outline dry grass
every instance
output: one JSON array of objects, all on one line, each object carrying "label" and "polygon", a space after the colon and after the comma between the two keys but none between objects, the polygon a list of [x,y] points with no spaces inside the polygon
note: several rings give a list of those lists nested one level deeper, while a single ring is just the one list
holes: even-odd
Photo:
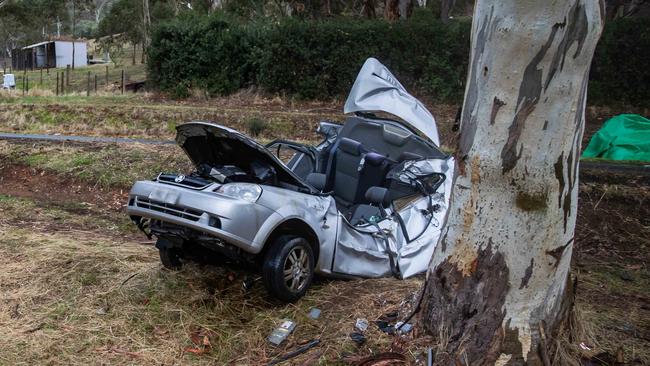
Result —
[{"label": "dry grass", "polygon": [[97,136],[113,136],[136,137],[152,139],[172,139],[175,134],[175,126],[190,121],[213,121],[247,133],[247,121],[255,118],[267,121],[268,127],[259,137],[268,139],[279,138],[298,140],[316,140],[317,136],[315,132],[318,122],[323,119],[336,116],[311,113],[272,111],[261,111],[254,108],[239,109],[200,107],[177,105],[136,104],[122,103],[119,97],[115,102],[111,97],[101,103],[78,103],[74,100],[83,98],[65,97],[74,101],[62,103],[55,101],[49,104],[31,103],[8,103],[0,104],[0,131],[21,133],[74,134]]},{"label": "dry grass", "polygon": [[[347,282],[326,282],[315,285],[306,298],[293,306],[269,302],[260,284],[247,294],[239,286],[243,273],[230,273],[226,270],[192,265],[177,273],[161,270],[155,249],[131,243],[118,244],[95,233],[53,234],[17,229],[0,223],[0,254],[5,259],[0,276],[0,325],[4,331],[0,334],[0,364],[133,364],[263,364],[306,339],[321,338],[322,345],[296,360],[304,360],[319,354],[317,364],[337,363],[346,352],[365,353],[389,349],[393,339],[371,326],[367,333],[368,343],[359,350],[348,337],[357,316],[372,320],[393,309],[405,308],[402,302],[417,290],[420,280],[399,281],[390,279]],[[284,317],[298,321],[298,327],[285,346],[278,350],[268,344],[265,338]],[[324,311],[318,320],[307,319],[306,314],[313,305]]]},{"label": "dry grass", "polygon": [[103,187],[116,187],[128,189],[134,181],[142,179],[152,179],[159,173],[164,171],[173,172],[190,172],[193,166],[181,149],[174,145],[112,144],[97,144],[89,145],[85,144],[45,143],[27,143],[4,141],[0,141],[0,157],[6,161],[48,171],[68,177],[76,178],[86,182]]}]

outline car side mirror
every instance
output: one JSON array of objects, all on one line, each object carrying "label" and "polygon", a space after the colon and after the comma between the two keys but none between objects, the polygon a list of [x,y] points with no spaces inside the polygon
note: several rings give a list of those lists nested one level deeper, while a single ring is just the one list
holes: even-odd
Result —
[{"label": "car side mirror", "polygon": [[382,207],[388,207],[390,204],[390,195],[388,189],[383,187],[372,186],[365,192],[365,197],[370,203],[378,205]]}]

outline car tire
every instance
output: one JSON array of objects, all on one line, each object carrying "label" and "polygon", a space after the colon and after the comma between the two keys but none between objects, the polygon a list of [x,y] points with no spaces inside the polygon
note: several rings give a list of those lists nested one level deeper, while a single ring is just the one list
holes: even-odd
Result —
[{"label": "car tire", "polygon": [[281,236],[272,243],[265,255],[262,270],[262,277],[264,285],[270,295],[284,302],[293,302],[303,297],[310,286],[314,276],[314,269],[315,265],[313,252],[310,244],[305,238],[292,236]]},{"label": "car tire", "polygon": [[159,253],[161,262],[165,268],[176,271],[181,269],[182,265],[178,251],[172,248],[160,248]]}]

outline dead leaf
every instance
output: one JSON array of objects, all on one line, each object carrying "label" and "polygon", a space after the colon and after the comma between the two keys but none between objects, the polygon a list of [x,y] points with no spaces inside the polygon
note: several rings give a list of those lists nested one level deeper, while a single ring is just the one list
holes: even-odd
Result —
[{"label": "dead leaf", "polygon": [[189,353],[195,354],[197,355],[201,355],[205,353],[205,350],[203,349],[188,347],[187,346],[184,350],[184,352]]}]

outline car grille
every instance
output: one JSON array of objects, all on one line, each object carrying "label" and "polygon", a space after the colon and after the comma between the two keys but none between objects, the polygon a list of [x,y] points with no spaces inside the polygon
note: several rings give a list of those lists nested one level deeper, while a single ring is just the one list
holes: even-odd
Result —
[{"label": "car grille", "polygon": [[192,221],[198,221],[204,212],[191,209],[185,208],[175,205],[154,201],[140,197],[135,197],[133,201],[133,205],[137,207],[151,210],[161,212],[166,214],[175,216]]},{"label": "car grille", "polygon": [[182,176],[183,180],[182,178],[178,183],[175,179],[182,177],[174,174],[161,173],[157,178],[158,181],[162,183],[180,186],[193,189],[203,189],[211,184],[212,182],[203,178],[194,176]]}]

